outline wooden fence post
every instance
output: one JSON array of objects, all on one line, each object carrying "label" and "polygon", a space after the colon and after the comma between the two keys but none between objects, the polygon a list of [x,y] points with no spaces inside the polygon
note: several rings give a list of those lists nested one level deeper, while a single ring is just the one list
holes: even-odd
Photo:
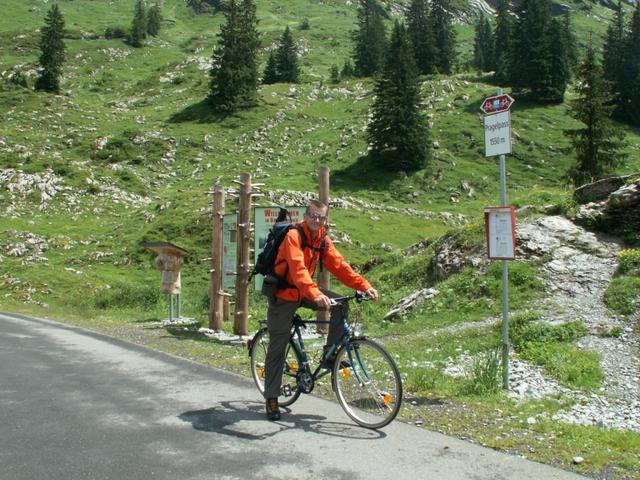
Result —
[{"label": "wooden fence post", "polygon": [[[323,166],[319,168],[319,200],[329,206],[329,184],[330,172],[328,167]],[[329,272],[323,268],[318,274],[318,284],[321,289],[328,289],[330,282]],[[318,311],[316,318],[325,321],[329,319],[329,311]],[[317,324],[317,332],[325,334],[328,333],[328,324]],[[325,225],[328,230],[329,219],[328,216]]]},{"label": "wooden fence post", "polygon": [[250,216],[251,206],[251,178],[250,174],[242,173],[239,182],[241,186],[240,190],[237,231],[238,235],[237,265],[236,272],[234,328],[233,332],[238,335],[248,335],[248,281],[250,273],[250,250],[251,228]]},{"label": "wooden fence post", "polygon": [[209,316],[209,328],[216,331],[222,330],[224,317],[223,314],[223,294],[222,290],[223,260],[223,223],[225,199],[225,192],[223,187],[216,185],[214,191],[213,229],[212,242],[212,258],[211,281],[210,299]]}]

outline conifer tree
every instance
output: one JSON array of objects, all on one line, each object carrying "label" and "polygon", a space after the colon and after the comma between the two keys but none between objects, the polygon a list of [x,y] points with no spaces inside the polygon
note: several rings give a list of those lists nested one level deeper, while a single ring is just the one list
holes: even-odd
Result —
[{"label": "conifer tree", "polygon": [[624,11],[620,2],[618,2],[617,10],[608,27],[603,48],[603,60],[602,62],[604,78],[610,82],[614,99],[615,106],[613,115],[618,118],[623,118],[623,112],[621,99],[624,89],[624,57],[622,53],[625,49],[625,24]]},{"label": "conifer tree", "polygon": [[549,34],[550,45],[554,46],[550,53],[549,58],[550,63],[549,70],[549,86],[546,95],[546,99],[552,102],[561,103],[564,99],[564,95],[571,76],[571,72],[569,62],[569,43],[570,39],[566,34],[565,27],[562,21],[558,19],[552,19],[549,29]]},{"label": "conifer tree", "polygon": [[265,69],[263,74],[262,83],[265,84],[273,84],[278,82],[278,75],[276,65],[276,57],[274,52],[272,51],[269,55]]},{"label": "conifer tree", "polygon": [[355,44],[354,53],[354,65],[355,73],[360,76],[370,76],[375,74],[382,68],[386,46],[386,34],[384,24],[380,13],[380,9],[375,0],[359,0],[359,5],[357,17],[358,24],[358,28],[353,34],[353,39]]},{"label": "conifer tree", "polygon": [[570,14],[567,13],[562,16],[562,34],[566,48],[566,61],[570,78],[572,77],[579,63],[579,60],[576,37],[573,31]]},{"label": "conifer tree", "polygon": [[429,159],[428,139],[429,133],[425,118],[420,113],[420,89],[412,46],[404,25],[396,21],[394,26],[384,67],[375,84],[375,99],[372,106],[372,120],[367,129],[367,137],[371,147],[371,156],[386,169],[393,171],[413,171],[424,167]]},{"label": "conifer tree", "polygon": [[518,93],[529,96],[533,100],[546,102],[551,101],[555,102],[560,101],[564,94],[563,82],[566,87],[568,71],[565,66],[560,73],[553,70],[567,63],[567,49],[565,41],[566,36],[558,26],[552,22],[550,6],[550,0],[524,0],[518,12],[518,21],[514,33],[509,80]]},{"label": "conifer tree", "polygon": [[297,54],[295,43],[291,34],[289,27],[287,26],[282,34],[279,45],[275,56],[278,81],[288,83],[297,83],[299,79],[299,70]]},{"label": "conifer tree", "polygon": [[407,15],[407,30],[413,46],[418,71],[423,74],[431,74],[435,72],[435,65],[437,54],[434,30],[430,13],[429,4],[427,0],[412,0]]},{"label": "conifer tree", "polygon": [[478,20],[475,26],[473,61],[474,65],[479,71],[483,72],[491,70],[494,64],[493,39],[493,35],[490,24],[486,16],[483,13]]},{"label": "conifer tree", "polygon": [[432,0],[431,9],[431,15],[434,32],[436,49],[437,53],[436,58],[436,68],[438,72],[446,74],[452,73],[456,57],[455,45],[456,39],[456,33],[453,27],[452,16],[449,12],[450,6],[448,0]]},{"label": "conifer tree", "polygon": [[35,89],[56,93],[60,92],[60,78],[62,74],[62,69],[66,56],[66,47],[63,40],[64,30],[64,19],[57,3],[53,3],[45,19],[45,24],[41,29],[40,47],[41,53],[39,57],[40,72],[35,84]]},{"label": "conifer tree", "polygon": [[160,30],[161,22],[161,16],[160,9],[159,5],[155,4],[149,10],[147,17],[147,33],[152,36],[157,36]]},{"label": "conifer tree", "polygon": [[252,106],[255,102],[258,83],[257,60],[257,51],[259,47],[259,36],[257,30],[257,22],[255,5],[252,0],[242,0],[241,5],[234,0],[230,0],[224,13],[226,22],[221,26],[217,45],[213,56],[213,66],[210,73],[211,77],[209,96],[209,101],[217,111],[228,113],[238,109]]},{"label": "conifer tree", "polygon": [[333,63],[330,69],[330,78],[332,83],[336,84],[340,83],[340,71],[337,65]]},{"label": "conifer tree", "polygon": [[496,17],[496,25],[494,33],[494,64],[492,68],[494,71],[494,80],[500,84],[507,82],[510,78],[510,73],[512,46],[512,39],[513,27],[508,0],[499,0]]},{"label": "conifer tree", "polygon": [[147,34],[147,21],[144,0],[137,0],[135,6],[135,11],[130,33],[130,41],[131,45],[137,48],[142,47]]},{"label": "conifer tree", "polygon": [[610,118],[613,107],[608,82],[604,79],[602,70],[596,60],[593,46],[589,42],[584,59],[578,69],[576,91],[577,97],[569,103],[569,114],[585,126],[581,128],[563,131],[569,137],[576,152],[576,160],[567,173],[574,185],[578,186],[601,178],[616,165],[623,156],[619,151],[623,144],[623,133],[612,125]]},{"label": "conifer tree", "polygon": [[632,15],[627,35],[625,40],[623,57],[624,59],[624,82],[622,86],[621,98],[623,114],[625,119],[635,125],[640,125],[640,83],[640,2],[636,2],[636,6]]},{"label": "conifer tree", "polygon": [[341,78],[349,78],[354,76],[355,72],[354,67],[351,61],[347,58],[344,63],[343,67],[340,73]]}]

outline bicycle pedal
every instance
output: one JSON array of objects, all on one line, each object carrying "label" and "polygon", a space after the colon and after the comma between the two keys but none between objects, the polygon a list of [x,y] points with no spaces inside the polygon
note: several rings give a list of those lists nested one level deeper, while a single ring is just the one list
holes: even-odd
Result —
[{"label": "bicycle pedal", "polygon": [[290,397],[292,394],[292,390],[290,386],[289,384],[281,386],[281,396],[288,397]]}]

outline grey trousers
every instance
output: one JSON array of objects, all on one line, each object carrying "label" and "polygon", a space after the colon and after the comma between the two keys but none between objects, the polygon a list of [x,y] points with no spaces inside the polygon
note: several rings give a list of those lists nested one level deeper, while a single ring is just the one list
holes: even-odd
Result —
[{"label": "grey trousers", "polygon": [[[267,325],[270,339],[265,362],[265,398],[276,398],[280,396],[283,370],[285,359],[286,347],[290,337],[293,316],[300,306],[314,310],[320,309],[315,303],[307,299],[297,302],[291,302],[272,297],[269,301],[269,305],[267,313]],[[333,308],[331,312],[331,321],[337,322],[330,325],[327,345],[330,345],[343,334],[343,324],[337,321],[342,319],[345,310],[341,308]],[[321,290],[326,296],[333,298],[342,296],[327,290]],[[348,303],[343,307],[348,309]]]}]

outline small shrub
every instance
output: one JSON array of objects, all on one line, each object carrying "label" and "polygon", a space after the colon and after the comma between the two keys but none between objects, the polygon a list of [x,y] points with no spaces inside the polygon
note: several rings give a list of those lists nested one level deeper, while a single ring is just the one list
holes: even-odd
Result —
[{"label": "small shrub", "polygon": [[614,311],[621,314],[626,315],[636,312],[640,295],[640,276],[621,276],[623,277],[614,278],[608,287],[604,295],[604,301],[605,305]]},{"label": "small shrub", "polygon": [[640,248],[635,248],[631,249],[625,249],[619,252],[619,263],[618,268],[616,273],[620,275],[627,275],[640,276]]},{"label": "small shrub", "polygon": [[477,356],[474,360],[471,366],[471,370],[467,373],[465,381],[461,388],[461,393],[467,395],[473,395],[482,396],[498,392],[500,388],[500,349],[494,349]]},{"label": "small shrub", "polygon": [[299,29],[302,30],[309,30],[310,28],[310,23],[308,19],[309,18],[305,18],[300,22]]},{"label": "small shrub", "polygon": [[110,26],[105,29],[104,35],[106,39],[117,39],[126,38],[128,34],[127,29],[121,26]]}]

